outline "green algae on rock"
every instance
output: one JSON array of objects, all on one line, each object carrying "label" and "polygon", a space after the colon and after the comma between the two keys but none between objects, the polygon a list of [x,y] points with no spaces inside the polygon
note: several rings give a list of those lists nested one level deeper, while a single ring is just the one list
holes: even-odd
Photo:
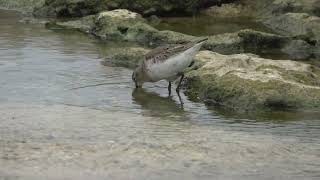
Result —
[{"label": "green algae on rock", "polygon": [[223,55],[208,51],[202,51],[196,57],[196,61],[201,64],[196,70],[191,71],[186,74],[186,80],[184,84],[187,93],[191,98],[202,100],[209,104],[215,105],[219,105],[238,110],[259,110],[276,108],[312,110],[320,108],[320,69],[311,65],[288,60],[272,60],[260,58],[250,55],[241,54],[233,55]]},{"label": "green algae on rock", "polygon": [[143,44],[147,44],[151,46],[155,46],[168,43],[175,43],[181,41],[190,41],[195,37],[176,32],[168,31],[160,31],[147,24],[145,19],[140,15],[136,13],[123,9],[118,9],[111,11],[106,11],[99,13],[96,15],[84,17],[78,20],[59,22],[59,21],[51,23],[60,27],[70,29],[76,29],[85,32],[90,33],[102,39],[115,40],[120,40],[137,42]]},{"label": "green algae on rock", "polygon": [[[111,11],[106,11],[93,15],[81,18],[78,20],[59,22],[60,21],[52,23],[64,28],[70,29],[75,29],[92,34],[102,39],[109,40],[117,40],[137,42],[152,47],[170,43],[177,43],[183,41],[191,41],[197,37],[167,30],[160,31],[149,25],[145,19],[141,15],[124,9],[119,9]],[[238,32],[221,34],[207,37],[210,39],[204,44],[203,48],[209,50],[225,54],[244,53],[259,53],[260,50],[271,51],[276,48],[279,49],[283,48],[291,40],[288,37],[267,33],[246,29],[248,30],[242,30]]]}]

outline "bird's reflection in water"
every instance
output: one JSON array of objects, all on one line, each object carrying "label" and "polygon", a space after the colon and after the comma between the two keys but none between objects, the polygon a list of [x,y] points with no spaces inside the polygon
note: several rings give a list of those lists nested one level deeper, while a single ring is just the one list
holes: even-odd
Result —
[{"label": "bird's reflection in water", "polygon": [[140,105],[142,110],[143,110],[143,113],[147,113],[147,115],[158,117],[166,117],[166,118],[170,117],[179,120],[177,119],[185,120],[186,118],[186,113],[183,108],[183,107],[180,102],[176,102],[171,96],[165,97],[163,97],[156,93],[152,92],[148,92],[141,88],[139,89],[135,89],[132,94],[133,100],[136,104]]}]

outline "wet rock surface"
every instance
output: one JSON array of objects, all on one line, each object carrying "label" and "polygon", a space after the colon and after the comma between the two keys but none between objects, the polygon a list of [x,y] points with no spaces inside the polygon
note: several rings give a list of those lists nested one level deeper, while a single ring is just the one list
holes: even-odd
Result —
[{"label": "wet rock surface", "polygon": [[231,108],[244,110],[281,108],[286,109],[316,109],[320,107],[320,69],[311,65],[287,60],[274,60],[259,58],[255,56],[242,54],[232,55],[223,55],[208,51],[202,51],[196,57],[196,61],[200,62],[200,65],[196,66],[196,70],[190,71],[187,75],[187,79],[185,83],[186,91],[189,96],[203,100],[210,104],[225,106]]}]

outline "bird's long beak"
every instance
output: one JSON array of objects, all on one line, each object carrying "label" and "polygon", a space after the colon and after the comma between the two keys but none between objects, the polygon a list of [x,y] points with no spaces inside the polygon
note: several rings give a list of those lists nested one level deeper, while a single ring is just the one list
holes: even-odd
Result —
[{"label": "bird's long beak", "polygon": [[201,43],[208,40],[208,38],[206,37],[204,38],[199,39],[195,42],[198,43],[196,44]]}]

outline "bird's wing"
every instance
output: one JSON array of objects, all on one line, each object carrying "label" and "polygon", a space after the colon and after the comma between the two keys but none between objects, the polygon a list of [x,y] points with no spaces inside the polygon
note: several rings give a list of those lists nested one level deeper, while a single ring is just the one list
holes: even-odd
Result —
[{"label": "bird's wing", "polygon": [[160,63],[165,61],[171,57],[172,57],[192,47],[198,43],[199,43],[204,41],[208,39],[206,37],[205,39],[201,39],[193,42],[182,42],[178,44],[172,44],[164,46],[159,47],[152,50],[148,53],[145,56],[145,61],[147,62],[152,61],[155,63]]},{"label": "bird's wing", "polygon": [[150,61],[159,62],[163,62],[170,58],[171,57],[175,55],[180,53],[181,52],[185,49],[183,44],[172,44],[168,45],[156,48],[151,51],[147,54],[145,55],[145,59],[147,62]]}]

